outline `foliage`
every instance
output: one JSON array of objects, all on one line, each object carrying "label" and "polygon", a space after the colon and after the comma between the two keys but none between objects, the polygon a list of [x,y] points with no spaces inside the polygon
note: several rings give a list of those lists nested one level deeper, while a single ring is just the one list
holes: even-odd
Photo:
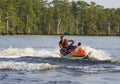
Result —
[{"label": "foliage", "polygon": [[88,3],[84,1],[81,1],[81,0],[69,2],[69,0],[54,0],[51,2],[46,1],[48,0],[0,0],[0,34],[5,35],[25,34],[42,34],[49,35],[60,34],[79,35],[120,35],[120,8],[104,8],[103,6],[99,5],[98,5],[94,2]]}]

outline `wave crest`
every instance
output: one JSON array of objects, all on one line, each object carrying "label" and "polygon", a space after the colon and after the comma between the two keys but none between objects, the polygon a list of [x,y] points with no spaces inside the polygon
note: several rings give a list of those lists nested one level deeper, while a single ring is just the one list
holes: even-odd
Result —
[{"label": "wave crest", "polygon": [[0,65],[0,70],[25,70],[29,71],[38,70],[48,70],[49,69],[59,67],[56,65],[52,65],[48,63],[39,63],[41,64],[33,63],[19,62],[14,62],[10,61],[12,62],[1,62]]}]

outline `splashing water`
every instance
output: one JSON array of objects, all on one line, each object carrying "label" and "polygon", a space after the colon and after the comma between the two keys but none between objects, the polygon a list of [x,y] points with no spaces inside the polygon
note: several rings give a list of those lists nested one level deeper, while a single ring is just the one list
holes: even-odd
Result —
[{"label": "splashing water", "polygon": [[97,50],[93,48],[85,46],[83,46],[87,54],[90,54],[89,57],[94,59],[101,60],[110,60],[111,59],[110,55],[111,54],[107,52],[102,50]]},{"label": "splashing water", "polygon": [[10,47],[10,48],[4,50],[0,52],[0,58],[12,58],[21,57],[28,56],[41,57],[60,57],[59,52],[58,54],[56,50],[52,51],[50,51],[45,49],[37,50],[39,51],[32,49],[34,48],[22,48],[24,49],[14,48]]},{"label": "splashing water", "polygon": [[[22,57],[27,56],[42,57],[60,57],[59,49],[51,50],[51,51],[46,49],[36,50],[35,50],[32,48],[22,48],[24,49],[14,48],[10,47],[10,48],[4,50],[0,52],[0,57],[3,58],[11,58]],[[101,60],[106,60],[111,59],[110,54],[105,51],[101,50],[97,50],[93,48],[87,46],[83,46],[84,50],[85,48],[86,54],[90,54],[89,57],[94,59]]]}]

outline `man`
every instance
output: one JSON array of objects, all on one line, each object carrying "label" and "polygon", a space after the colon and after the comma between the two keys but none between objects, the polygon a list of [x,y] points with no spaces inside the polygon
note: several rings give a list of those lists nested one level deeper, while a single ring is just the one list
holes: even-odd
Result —
[{"label": "man", "polygon": [[66,55],[73,51],[76,47],[77,46],[73,46],[74,42],[74,40],[70,40],[64,39],[64,36],[63,35],[61,36],[60,37],[59,45],[60,49],[60,53],[65,56]]}]

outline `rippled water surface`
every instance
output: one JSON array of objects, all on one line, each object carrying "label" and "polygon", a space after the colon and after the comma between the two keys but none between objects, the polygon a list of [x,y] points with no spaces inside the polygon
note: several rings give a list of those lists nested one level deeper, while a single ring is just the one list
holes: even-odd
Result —
[{"label": "rippled water surface", "polygon": [[94,36],[96,37],[84,36],[86,37],[78,36],[65,36],[65,38],[75,40],[76,44],[79,42],[81,42],[87,53],[92,52],[90,56],[93,59],[86,59],[82,60],[78,59],[73,59],[61,58],[60,56],[58,44],[59,40],[59,36],[0,36],[0,84],[119,84],[120,82],[120,37],[102,37]]}]

